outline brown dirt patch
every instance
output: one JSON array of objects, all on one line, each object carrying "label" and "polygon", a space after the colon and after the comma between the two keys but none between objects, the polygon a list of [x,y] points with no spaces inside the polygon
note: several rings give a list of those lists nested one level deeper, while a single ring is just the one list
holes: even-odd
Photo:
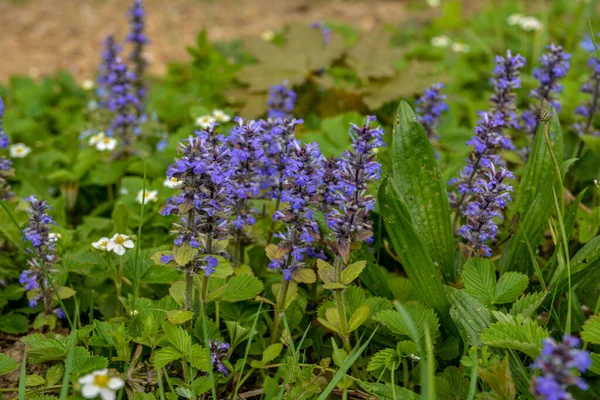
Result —
[{"label": "brown dirt patch", "polygon": [[[268,29],[277,29],[290,22],[309,23],[316,20],[337,21],[353,24],[364,31],[379,23],[400,23],[404,12],[404,4],[397,0],[365,0],[361,1],[321,0],[146,0],[148,34],[152,42],[148,49],[147,57],[152,61],[151,72],[157,74],[165,73],[168,62],[188,59],[185,46],[194,43],[196,34],[205,26],[211,39],[219,40],[260,34]],[[59,69],[65,69],[75,74],[80,80],[94,76],[102,40],[109,33],[114,33],[122,40],[129,29],[125,14],[131,2],[122,0],[32,0],[26,1],[0,0],[0,52],[2,59],[0,63],[0,81],[6,81],[11,74],[28,74],[33,77],[50,74]]]}]

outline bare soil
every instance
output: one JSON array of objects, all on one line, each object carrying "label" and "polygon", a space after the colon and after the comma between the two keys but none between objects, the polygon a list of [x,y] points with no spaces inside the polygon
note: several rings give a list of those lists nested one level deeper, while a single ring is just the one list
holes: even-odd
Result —
[{"label": "bare soil", "polygon": [[[151,73],[160,74],[165,72],[168,63],[187,59],[186,46],[193,43],[198,32],[205,26],[212,40],[224,40],[260,34],[269,29],[278,29],[291,22],[309,23],[317,20],[336,21],[353,24],[359,29],[368,30],[376,24],[387,23],[399,23],[405,13],[405,5],[399,0],[188,0],[145,0],[147,15],[147,33],[152,42],[148,48],[146,56],[151,62]],[[99,60],[102,41],[107,34],[113,33],[122,41],[129,29],[125,14],[131,2],[122,0],[0,0],[0,81],[6,81],[12,74],[26,74],[34,77],[50,74],[59,69],[69,70],[80,80],[93,77]]]}]

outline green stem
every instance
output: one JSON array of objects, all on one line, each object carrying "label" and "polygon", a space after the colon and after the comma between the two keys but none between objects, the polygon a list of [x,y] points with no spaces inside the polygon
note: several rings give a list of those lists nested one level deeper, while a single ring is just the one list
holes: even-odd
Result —
[{"label": "green stem", "polygon": [[403,374],[403,386],[408,389],[409,381],[409,370],[408,363],[406,359],[407,358],[402,358]]},{"label": "green stem", "polygon": [[121,298],[122,290],[123,272],[124,256],[121,256],[120,259],[119,268],[117,274],[117,279],[115,283],[116,287],[117,297],[117,307],[116,312],[117,316],[121,316],[122,314],[122,306],[120,298]]},{"label": "green stem", "polygon": [[[335,294],[336,306],[338,311],[340,322],[340,334],[342,338],[345,351],[349,354],[352,349],[350,345],[349,335],[348,330],[348,323],[345,308],[343,293],[343,289],[336,289]],[[336,273],[338,283],[342,283],[342,257],[336,256],[334,266]]]},{"label": "green stem", "polygon": [[218,301],[215,302],[216,324],[218,328],[220,325],[220,302]]},{"label": "green stem", "polygon": [[194,294],[193,285],[193,274],[190,269],[186,269],[185,274],[185,280],[184,303],[184,310],[193,311],[193,298]]},{"label": "green stem", "polygon": [[205,275],[204,274],[202,281],[202,299],[203,303],[207,303],[208,296],[209,290],[209,277]]},{"label": "green stem", "polygon": [[281,287],[279,291],[277,300],[274,311],[273,327],[270,341],[273,345],[279,338],[279,329],[281,322],[281,318],[283,313],[285,309],[285,303],[290,282],[284,279],[283,278]]}]

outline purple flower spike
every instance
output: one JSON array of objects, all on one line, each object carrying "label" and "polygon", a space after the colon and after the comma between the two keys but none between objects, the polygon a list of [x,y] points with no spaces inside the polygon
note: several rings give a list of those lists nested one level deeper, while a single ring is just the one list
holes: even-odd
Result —
[{"label": "purple flower spike", "polygon": [[268,117],[271,118],[285,118],[290,117],[294,109],[297,96],[293,90],[288,88],[287,82],[285,82],[281,85],[276,85],[271,87],[269,93],[269,98],[266,105],[269,106]]},{"label": "purple flower spike", "polygon": [[360,243],[369,239],[372,232],[372,224],[367,213],[374,209],[375,198],[369,194],[368,187],[369,183],[380,178],[381,165],[374,160],[378,148],[386,146],[383,140],[384,131],[381,127],[374,128],[370,125],[377,120],[374,116],[368,116],[365,124],[361,127],[353,124],[349,131],[352,141],[352,150],[346,151],[342,154],[337,162],[337,179],[333,201],[335,205],[327,215],[327,223],[335,239],[333,251],[346,262],[349,258],[350,246],[354,243]]},{"label": "purple flower spike", "polygon": [[600,59],[596,57],[589,58],[588,65],[592,71],[587,82],[583,84],[580,90],[582,92],[588,94],[592,97],[588,102],[580,106],[575,110],[575,114],[580,117],[582,121],[576,123],[573,127],[578,135],[589,134],[595,136],[600,136],[600,132],[594,128],[594,120],[596,115],[600,110]]},{"label": "purple flower spike", "polygon": [[229,234],[229,217],[232,207],[231,197],[232,185],[231,151],[224,142],[225,137],[217,132],[215,124],[204,130],[196,132],[196,137],[192,137],[178,145],[178,151],[182,156],[166,170],[168,179],[174,178],[181,183],[178,187],[181,192],[169,198],[161,215],[179,214],[180,222],[173,224],[172,234],[177,235],[174,244],[179,247],[186,243],[199,251],[186,267],[195,273],[203,272],[207,276],[212,274],[219,261],[210,255],[226,256],[225,248],[220,250],[214,244],[227,238]]},{"label": "purple flower spike", "polygon": [[213,366],[217,372],[221,373],[226,376],[228,376],[230,371],[227,367],[223,362],[227,357],[230,347],[229,343],[222,342],[218,340],[208,340],[208,346],[210,349],[211,355],[211,359]]},{"label": "purple flower spike", "polygon": [[475,188],[478,184],[479,179],[483,177],[488,169],[493,165],[498,166],[503,166],[504,164],[500,156],[496,154],[497,149],[503,148],[508,149],[512,148],[512,142],[501,134],[501,130],[504,125],[503,115],[499,113],[495,115],[480,111],[479,114],[481,118],[478,123],[475,129],[475,136],[466,143],[472,146],[473,150],[467,160],[467,165],[461,172],[459,177],[451,179],[449,184],[457,186],[460,197],[454,192],[449,193],[450,205],[462,214],[464,210],[464,206],[471,196],[475,194]]},{"label": "purple flower spike", "polygon": [[444,102],[448,96],[441,94],[441,90],[445,87],[440,83],[435,83],[425,90],[423,96],[416,100],[415,105],[416,105],[415,109],[418,115],[418,119],[430,139],[439,139],[436,130],[441,114],[448,110],[448,105]]},{"label": "purple flower spike", "polygon": [[525,66],[526,60],[519,54],[512,56],[511,50],[507,50],[506,57],[496,56],[495,63],[494,77],[490,79],[494,92],[490,100],[491,106],[490,111],[495,114],[501,114],[506,127],[519,129],[518,117],[516,113],[516,102],[517,96],[514,90],[521,87],[520,70]]},{"label": "purple flower spike", "polygon": [[495,164],[491,164],[486,172],[478,179],[472,189],[473,194],[473,201],[469,203],[463,213],[466,218],[467,223],[460,228],[460,233],[469,243],[475,254],[478,256],[491,257],[491,248],[485,244],[489,240],[494,240],[497,233],[498,227],[494,221],[495,217],[502,218],[501,210],[505,208],[508,202],[512,201],[510,194],[513,187],[502,183],[504,179],[515,179],[511,172],[503,168],[496,172]]},{"label": "purple flower spike", "polygon": [[0,98],[0,149],[3,149],[9,146],[9,140],[7,135],[3,127],[3,115],[5,110],[5,106],[3,102],[1,95]]},{"label": "purple flower spike", "polygon": [[538,87],[530,92],[529,96],[539,100],[532,104],[529,110],[525,111],[522,116],[526,130],[531,136],[535,135],[538,123],[538,119],[540,108],[539,101],[546,99],[559,112],[562,106],[555,96],[563,91],[563,86],[559,81],[569,72],[571,55],[565,52],[561,46],[553,44],[546,47],[546,53],[541,57],[539,61],[541,65],[534,69],[533,76],[541,83]]},{"label": "purple flower spike", "polygon": [[28,261],[28,268],[21,273],[20,279],[20,283],[24,285],[25,289],[33,292],[30,298],[30,307],[35,307],[39,301],[43,300],[46,314],[53,312],[50,308],[53,294],[52,289],[45,277],[44,270],[51,274],[52,267],[57,258],[55,250],[56,241],[50,235],[50,229],[51,225],[56,225],[53,219],[47,212],[52,209],[44,200],[37,200],[33,195],[23,200],[29,203],[27,210],[29,217],[27,225],[23,232],[23,240],[31,245],[32,249],[28,248],[25,250],[34,254]]},{"label": "purple flower spike", "polygon": [[144,33],[145,23],[145,13],[142,0],[135,0],[128,13],[130,20],[130,26],[131,30],[126,39],[126,41],[133,44],[133,48],[129,58],[134,64],[135,78],[133,84],[135,93],[138,99],[138,118],[143,112],[143,102],[146,96],[146,90],[144,82],[144,74],[148,63],[143,56],[144,46],[150,42]]},{"label": "purple flower spike", "polygon": [[542,352],[531,366],[531,368],[540,370],[541,375],[533,378],[531,392],[539,398],[554,400],[568,400],[573,398],[567,391],[568,387],[574,385],[584,391],[588,389],[588,385],[583,378],[577,376],[577,372],[585,372],[592,364],[589,352],[584,350],[579,350],[580,344],[580,339],[568,335],[564,335],[562,343],[558,343],[550,338],[544,339]]},{"label": "purple flower spike", "polygon": [[139,100],[134,92],[133,83],[135,79],[135,74],[129,72],[127,67],[118,57],[111,65],[111,72],[108,79],[108,86],[110,91],[107,103],[108,109],[114,113],[114,117],[111,123],[110,134],[117,137],[121,141],[121,145],[125,152],[129,153],[133,152],[133,144],[135,135],[139,134],[138,127],[139,119],[137,118],[136,111],[139,105]]},{"label": "purple flower spike", "polygon": [[289,156],[285,157],[281,199],[285,204],[285,208],[274,215],[274,219],[279,219],[285,223],[285,231],[277,233],[275,237],[281,239],[277,246],[285,250],[285,254],[282,258],[270,260],[269,268],[282,270],[284,279],[291,280],[294,272],[304,267],[311,246],[319,234],[318,226],[313,217],[312,207],[316,205],[319,198],[319,187],[322,182],[322,175],[323,171],[322,164],[323,158],[316,144],[306,144],[301,146],[297,140],[289,144],[291,149]]},{"label": "purple flower spike", "polygon": [[108,35],[104,42],[104,47],[102,53],[102,59],[98,69],[98,73],[96,94],[100,100],[100,106],[108,107],[107,103],[110,92],[109,84],[110,84],[112,69],[112,64],[116,61],[121,50],[121,46],[117,43],[112,35]]},{"label": "purple flower spike", "polygon": [[311,24],[312,29],[319,29],[321,30],[323,45],[328,45],[331,41],[331,29],[326,26],[324,22],[320,21],[316,21]]}]

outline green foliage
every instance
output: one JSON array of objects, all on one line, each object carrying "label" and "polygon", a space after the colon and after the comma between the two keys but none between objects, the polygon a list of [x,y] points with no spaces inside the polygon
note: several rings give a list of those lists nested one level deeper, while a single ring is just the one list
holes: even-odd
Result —
[{"label": "green foliage", "polygon": [[496,281],[494,266],[489,260],[481,258],[472,258],[464,265],[462,276],[466,292],[476,297],[487,305],[490,304],[500,304],[511,303],[516,300],[523,291],[527,288],[529,281],[527,275],[514,272],[508,272],[502,275],[497,283]]},{"label": "green foliage", "polygon": [[521,315],[515,316],[498,312],[494,312],[494,317],[499,321],[490,325],[481,335],[481,341],[487,345],[507,349],[517,350],[524,353],[533,358],[534,358],[540,353],[542,346],[542,340],[548,336],[548,332],[535,321],[529,318],[523,318]]}]

